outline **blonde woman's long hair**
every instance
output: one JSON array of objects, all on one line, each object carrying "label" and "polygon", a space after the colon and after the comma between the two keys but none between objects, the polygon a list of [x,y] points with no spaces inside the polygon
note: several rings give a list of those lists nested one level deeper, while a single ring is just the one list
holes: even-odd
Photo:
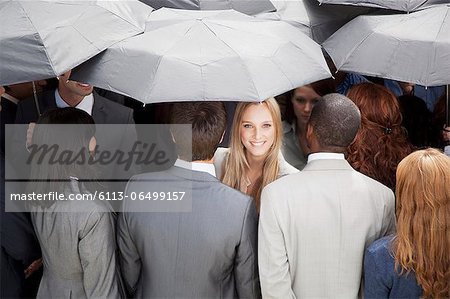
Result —
[{"label": "blonde woman's long hair", "polygon": [[450,158],[435,149],[426,149],[412,153],[400,162],[397,171],[397,184],[396,188],[397,202],[397,235],[394,241],[393,246],[396,267],[402,274],[414,271],[418,283],[423,289],[423,298],[450,298]]},{"label": "blonde woman's long hair", "polygon": [[222,178],[222,182],[231,187],[240,190],[241,188],[241,179],[247,172],[250,167],[246,158],[246,150],[241,141],[241,124],[244,113],[249,106],[256,105],[265,105],[269,110],[273,120],[273,124],[275,131],[274,142],[269,150],[264,162],[262,175],[262,179],[257,187],[251,196],[254,198],[256,206],[259,212],[261,191],[263,187],[277,179],[279,172],[279,163],[278,159],[280,151],[282,139],[282,127],[280,110],[275,98],[269,98],[261,103],[247,102],[238,103],[235,113],[232,127],[231,136],[230,149],[229,154],[223,165]]}]

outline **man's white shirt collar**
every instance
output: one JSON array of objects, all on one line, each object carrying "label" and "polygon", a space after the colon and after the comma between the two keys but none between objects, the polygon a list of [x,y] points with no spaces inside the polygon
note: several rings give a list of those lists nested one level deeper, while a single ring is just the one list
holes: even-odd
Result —
[{"label": "man's white shirt collar", "polygon": [[[74,107],[80,109],[86,112],[90,115],[92,115],[92,111],[94,102],[94,98],[92,93],[83,98],[83,100],[76,106]],[[55,95],[56,105],[59,109],[60,108],[70,107],[62,98],[59,93],[58,89],[55,90]]]},{"label": "man's white shirt collar", "polygon": [[344,154],[340,153],[326,153],[322,152],[320,153],[315,153],[309,154],[308,159],[308,163],[315,160],[336,159],[339,160],[345,160],[345,158]]},{"label": "man's white shirt collar", "polygon": [[205,172],[210,174],[216,178],[216,174],[215,170],[214,165],[215,164],[209,163],[189,162],[184,160],[178,159],[177,159],[174,165],[183,168],[191,170]]}]

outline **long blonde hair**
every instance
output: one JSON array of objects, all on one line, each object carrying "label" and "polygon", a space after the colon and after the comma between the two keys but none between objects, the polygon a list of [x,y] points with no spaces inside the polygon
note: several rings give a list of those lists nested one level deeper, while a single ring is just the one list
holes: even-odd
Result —
[{"label": "long blonde hair", "polygon": [[397,171],[397,184],[396,188],[397,204],[397,235],[394,241],[393,246],[396,266],[402,274],[414,271],[418,284],[423,288],[423,298],[450,298],[450,158],[435,149],[426,149],[412,153],[400,162]]},{"label": "long blonde hair", "polygon": [[281,116],[279,106],[274,98],[269,98],[261,103],[243,102],[238,104],[235,112],[231,134],[230,149],[229,154],[223,165],[223,174],[221,179],[223,183],[239,190],[241,189],[241,177],[246,174],[250,166],[245,155],[246,150],[241,140],[241,124],[243,116],[247,108],[253,105],[265,105],[268,109],[272,117],[275,131],[274,142],[269,150],[264,162],[262,174],[262,179],[253,194],[249,194],[254,198],[256,206],[259,212],[261,191],[263,187],[277,179],[279,172],[279,163],[278,158],[280,151],[282,139],[282,131]]}]

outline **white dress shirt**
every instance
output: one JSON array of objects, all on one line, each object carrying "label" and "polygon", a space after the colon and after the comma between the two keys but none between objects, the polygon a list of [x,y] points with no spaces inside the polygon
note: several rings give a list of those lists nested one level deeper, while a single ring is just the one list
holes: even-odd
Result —
[{"label": "white dress shirt", "polygon": [[340,153],[318,152],[320,153],[311,153],[308,157],[308,163],[315,160],[327,160],[332,159],[345,160],[345,158],[344,154]]},{"label": "white dress shirt", "polygon": [[184,160],[178,159],[177,159],[174,165],[179,167],[196,171],[200,171],[208,173],[215,177],[216,177],[216,174],[214,164],[210,163],[190,162]]},{"label": "white dress shirt", "polygon": [[[92,111],[94,102],[94,98],[92,93],[83,98],[83,100],[74,108],[77,108],[86,112],[90,115],[92,115]],[[55,90],[55,95],[56,105],[59,109],[60,108],[70,107],[62,98],[59,93],[58,89]]]}]

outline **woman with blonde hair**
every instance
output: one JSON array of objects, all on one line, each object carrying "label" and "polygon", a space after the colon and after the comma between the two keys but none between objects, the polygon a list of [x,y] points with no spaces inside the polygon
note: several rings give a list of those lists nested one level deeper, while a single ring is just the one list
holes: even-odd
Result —
[{"label": "woman with blonde hair", "polygon": [[395,191],[395,174],[398,163],[413,150],[413,146],[408,142],[406,130],[402,126],[402,117],[397,99],[386,87],[372,83],[362,83],[352,87],[349,91],[347,95],[358,107],[361,113],[361,127],[356,136],[352,144],[347,148],[348,154],[348,161],[354,169],[380,182]]},{"label": "woman with blonde hair", "polygon": [[259,211],[261,191],[263,187],[284,175],[297,172],[299,171],[286,162],[280,153],[282,138],[282,131],[281,116],[279,106],[274,98],[270,98],[260,103],[248,102],[239,103],[235,112],[231,133],[230,148],[219,148],[216,152],[214,159],[216,168],[216,173],[223,183],[241,191],[253,197],[257,208]]},{"label": "woman with blonde hair", "polygon": [[414,152],[401,161],[397,170],[397,184],[396,188],[397,204],[397,235],[383,238],[376,241],[367,250],[364,263],[365,271],[365,298],[450,298],[450,158],[435,149],[427,149]]}]

